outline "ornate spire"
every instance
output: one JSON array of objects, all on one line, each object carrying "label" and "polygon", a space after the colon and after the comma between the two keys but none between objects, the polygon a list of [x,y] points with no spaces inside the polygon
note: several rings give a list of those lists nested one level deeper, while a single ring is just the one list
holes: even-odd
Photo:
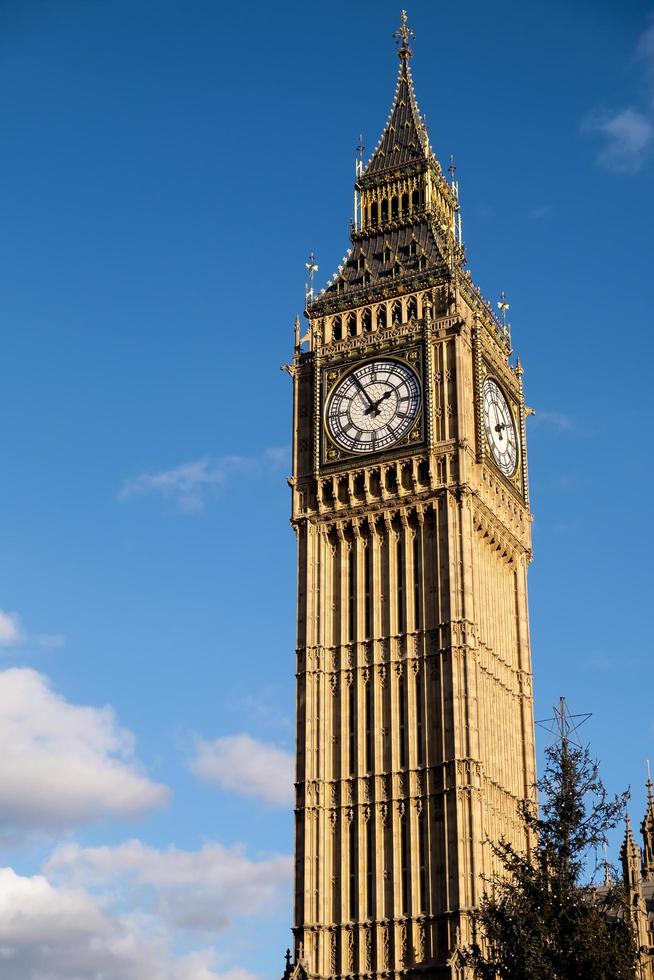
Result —
[{"label": "ornate spire", "polygon": [[409,62],[413,52],[408,41],[414,37],[414,33],[407,25],[406,11],[402,11],[401,25],[394,35],[396,39],[400,64],[395,95],[384,131],[370,161],[363,172],[366,176],[392,168],[400,168],[409,164],[430,160],[435,163],[428,141],[425,123],[419,111],[415,95]]},{"label": "ornate spire", "polygon": [[641,824],[641,829],[643,841],[643,877],[645,881],[654,881],[654,786],[650,774],[647,781],[647,795],[648,799],[645,815]]},{"label": "ornate spire", "polygon": [[[410,68],[412,31],[403,10],[400,27],[395,33],[400,61],[395,94],[384,130],[366,166],[357,159],[354,201],[354,221],[351,228],[352,247],[323,291],[308,303],[307,310],[312,316],[324,311],[343,311],[351,298],[360,303],[363,296],[386,297],[390,284],[400,292],[413,291],[450,278],[457,263],[461,267],[465,259],[460,235],[459,206],[456,190],[448,183],[429,145],[425,123],[417,105]],[[363,153],[362,139],[356,152]]]}]

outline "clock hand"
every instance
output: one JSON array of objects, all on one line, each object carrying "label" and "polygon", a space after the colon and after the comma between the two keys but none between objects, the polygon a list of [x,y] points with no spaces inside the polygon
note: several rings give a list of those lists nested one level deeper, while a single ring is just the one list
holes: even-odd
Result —
[{"label": "clock hand", "polygon": [[[356,384],[359,389],[363,394],[367,400],[371,409],[375,406],[367,391],[361,383],[355,373],[352,376]],[[370,409],[366,410],[366,415],[370,410]]]},{"label": "clock hand", "polygon": [[373,404],[372,401],[370,407],[366,409],[365,414],[371,414],[373,411],[375,415],[379,415],[380,413],[379,407],[381,403],[392,395],[392,391],[388,390],[378,399]]}]

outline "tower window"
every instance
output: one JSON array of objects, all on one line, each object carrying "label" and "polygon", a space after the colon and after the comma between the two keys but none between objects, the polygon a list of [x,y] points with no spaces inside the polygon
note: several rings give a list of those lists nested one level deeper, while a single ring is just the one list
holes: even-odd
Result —
[{"label": "tower window", "polygon": [[419,816],[418,821],[419,853],[419,871],[420,893],[420,911],[426,911],[427,907],[427,893],[426,840],[427,836],[426,819],[426,810],[424,806]]},{"label": "tower window", "polygon": [[405,628],[405,617],[404,613],[405,609],[405,573],[404,550],[404,544],[401,537],[397,541],[396,551],[397,573],[397,630],[400,634]]},{"label": "tower window", "polygon": [[370,541],[364,552],[364,591],[365,613],[365,637],[370,638],[372,630],[372,560],[371,551],[372,545]]},{"label": "tower window", "polygon": [[349,741],[349,775],[354,776],[356,772],[356,681],[353,679],[349,687],[348,703]]},{"label": "tower window", "polygon": [[357,857],[356,838],[356,817],[353,817],[350,826],[349,853],[349,892],[350,920],[356,919],[357,878],[357,874],[356,861]]},{"label": "tower window", "polygon": [[401,852],[401,873],[402,895],[402,910],[405,915],[409,914],[410,910],[409,906],[410,886],[409,861],[409,837],[408,816],[405,810],[401,818],[400,846]]},{"label": "tower window", "polygon": [[421,195],[419,190],[414,190],[412,194],[412,205],[413,209],[417,209],[420,207],[421,199]]},{"label": "tower window", "polygon": [[396,262],[393,267],[393,276],[397,276],[401,274],[401,268],[400,264]]},{"label": "tower window", "polygon": [[366,903],[367,907],[366,911],[369,918],[372,918],[374,911],[374,858],[375,851],[374,844],[374,817],[371,815],[367,822],[366,831],[366,856],[367,890]]},{"label": "tower window", "polygon": [[407,305],[407,320],[417,319],[417,300],[415,296],[409,298]]},{"label": "tower window", "polygon": [[417,765],[422,767],[424,760],[423,736],[424,734],[423,727],[423,704],[422,685],[420,681],[420,675],[418,675],[416,681],[416,731],[417,753]]},{"label": "tower window", "polygon": [[427,268],[427,260],[425,256],[424,255],[420,257],[419,262],[419,270],[423,270]]},{"label": "tower window", "polygon": [[378,206],[377,202],[372,202],[370,210],[370,220],[372,225],[374,226],[378,224]]},{"label": "tower window", "polygon": [[332,331],[332,336],[335,341],[340,341],[342,338],[342,320],[340,316],[335,316],[333,320]]},{"label": "tower window", "polygon": [[397,472],[395,466],[388,466],[385,471],[385,477],[384,481],[386,490],[391,493],[397,493],[398,486],[397,485]]},{"label": "tower window", "polygon": [[365,771],[370,772],[372,768],[372,754],[373,743],[372,734],[372,685],[369,680],[365,687],[365,697],[364,701],[365,709]]},{"label": "tower window", "polygon": [[403,193],[401,200],[401,204],[402,214],[405,215],[409,212],[409,193]]},{"label": "tower window", "polygon": [[399,679],[398,688],[398,704],[399,726],[399,748],[400,750],[399,763],[400,768],[404,769],[406,765],[406,682],[403,674]]},{"label": "tower window", "polygon": [[347,322],[347,331],[349,336],[355,336],[357,331],[357,320],[356,313],[353,312],[348,315]]},{"label": "tower window", "polygon": [[395,300],[392,305],[391,310],[391,319],[392,325],[398,325],[401,321],[401,317],[402,313],[401,308],[401,304],[400,300]]},{"label": "tower window", "polygon": [[357,260],[357,267],[358,271],[362,271],[365,270],[366,260],[365,261],[365,256],[361,255],[360,254]]},{"label": "tower window", "polygon": [[386,305],[385,304],[378,306],[377,313],[377,329],[380,330],[385,329],[387,325],[387,312]]},{"label": "tower window", "polygon": [[385,197],[381,202],[381,218],[382,224],[388,220],[388,201]]},{"label": "tower window", "polygon": [[352,642],[355,638],[355,619],[356,597],[355,555],[353,546],[351,547],[348,554],[348,615],[347,619],[348,625],[348,640]]},{"label": "tower window", "polygon": [[413,575],[414,579],[413,583],[414,599],[414,624],[416,629],[420,629],[422,625],[421,620],[421,605],[420,598],[421,594],[420,590],[421,578],[419,529],[413,540]]},{"label": "tower window", "polygon": [[391,200],[391,216],[394,220],[398,218],[399,208],[398,196],[393,196]]},{"label": "tower window", "polygon": [[[371,332],[372,328],[372,313],[370,307],[364,309],[362,316],[362,327],[363,331],[367,333]],[[368,273],[364,277],[364,282],[369,281],[370,277]]]},{"label": "tower window", "polygon": [[412,257],[413,256],[417,255],[418,251],[418,246],[417,241],[413,240],[410,242],[409,249],[409,253]]},{"label": "tower window", "polygon": [[383,251],[382,259],[385,264],[391,262],[392,255],[390,247],[386,246]]}]

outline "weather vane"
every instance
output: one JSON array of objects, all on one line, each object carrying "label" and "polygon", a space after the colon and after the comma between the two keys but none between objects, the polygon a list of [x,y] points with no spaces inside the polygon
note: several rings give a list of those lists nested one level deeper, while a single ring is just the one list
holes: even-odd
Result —
[{"label": "weather vane", "polygon": [[312,252],[309,257],[309,261],[304,264],[309,274],[309,285],[305,287],[305,292],[306,304],[308,305],[313,302],[314,296],[314,276],[319,267],[316,263],[314,253]]},{"label": "weather vane", "polygon": [[509,308],[509,304],[506,295],[504,291],[502,291],[499,296],[498,307],[500,309],[502,316],[503,325],[506,332],[506,315]]},{"label": "weather vane", "polygon": [[363,157],[365,150],[365,146],[363,140],[363,134],[360,134],[359,139],[359,143],[356,148],[356,151],[359,157],[360,162],[363,162]]},{"label": "weather vane", "polygon": [[568,710],[565,698],[561,697],[559,702],[559,706],[553,706],[554,717],[536,722],[537,725],[553,735],[557,735],[562,740],[573,742],[573,744],[578,744],[571,736],[593,715],[590,713],[584,713],[571,715]]},{"label": "weather vane", "polygon": [[450,163],[448,169],[451,176],[452,181],[454,181],[456,170],[455,160],[454,155],[450,155]]},{"label": "weather vane", "polygon": [[411,49],[409,43],[409,39],[415,39],[415,35],[411,28],[407,27],[407,15],[406,10],[402,10],[401,15],[401,26],[395,31],[393,35],[400,49],[399,51],[400,57],[411,56]]}]

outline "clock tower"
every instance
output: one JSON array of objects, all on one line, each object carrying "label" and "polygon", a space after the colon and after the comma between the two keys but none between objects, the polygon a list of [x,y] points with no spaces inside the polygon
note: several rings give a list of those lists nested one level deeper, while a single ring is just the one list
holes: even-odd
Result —
[{"label": "clock tower", "polygon": [[288,369],[294,381],[292,515],[298,546],[297,670],[297,742],[294,947],[286,977],[398,977],[409,973],[450,980],[464,976],[458,951],[471,941],[469,913],[478,903],[493,861],[489,839],[526,843],[516,806],[534,793],[535,761],[526,577],[531,554],[522,369],[511,362],[510,334],[466,272],[456,182],[446,179],[433,152],[416,101],[410,67],[412,35],[404,12],[398,33],[399,75],[387,125],[368,163],[357,165],[351,246],[336,275],[318,296],[308,291],[306,338],[296,329],[295,359]]}]

